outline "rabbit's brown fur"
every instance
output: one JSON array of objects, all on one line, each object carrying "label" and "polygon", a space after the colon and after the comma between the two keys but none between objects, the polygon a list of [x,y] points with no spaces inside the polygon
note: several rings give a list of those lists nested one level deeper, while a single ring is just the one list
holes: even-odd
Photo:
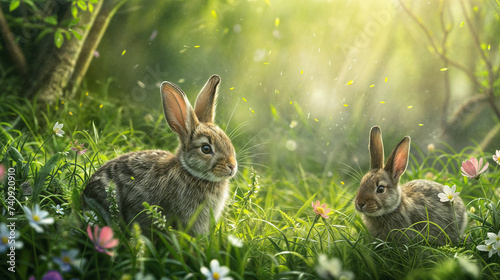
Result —
[{"label": "rabbit's brown fur", "polygon": [[432,243],[443,245],[447,243],[447,235],[452,242],[458,242],[465,229],[467,218],[465,206],[462,200],[458,197],[452,202],[441,202],[438,196],[443,190],[443,185],[435,182],[423,180],[414,180],[400,186],[399,179],[406,169],[408,161],[410,144],[410,137],[405,137],[392,152],[385,165],[381,130],[375,125],[370,132],[370,142],[369,146],[371,170],[362,178],[355,202],[356,210],[362,213],[362,218],[370,233],[375,237],[384,240],[389,239],[406,243],[410,240],[419,241],[417,230]]},{"label": "rabbit's brown fur", "polygon": [[126,223],[137,221],[146,233],[151,229],[151,221],[144,212],[143,202],[162,207],[162,213],[169,220],[173,220],[185,227],[196,212],[202,207],[191,229],[192,234],[206,233],[209,228],[210,216],[212,212],[216,220],[220,218],[228,193],[228,180],[238,171],[234,148],[230,140],[222,130],[213,123],[215,112],[215,101],[220,78],[214,75],[209,80],[198,96],[195,109],[191,107],[183,92],[173,84],[166,82],[162,84],[162,95],[166,120],[172,130],[179,135],[180,144],[175,154],[160,150],[141,151],[128,153],[106,163],[92,176],[83,193],[84,201],[93,200],[105,210],[110,209],[105,190],[110,184],[115,183],[119,213]]}]

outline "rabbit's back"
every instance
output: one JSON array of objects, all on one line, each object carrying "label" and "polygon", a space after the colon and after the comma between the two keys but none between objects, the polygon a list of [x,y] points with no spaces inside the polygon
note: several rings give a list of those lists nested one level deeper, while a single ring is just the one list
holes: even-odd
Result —
[{"label": "rabbit's back", "polygon": [[[438,196],[438,194],[443,192],[443,185],[436,182],[425,180],[413,180],[401,186],[405,195],[404,200],[404,205],[407,209],[404,211],[409,214],[411,224],[421,221],[425,221],[429,220],[442,228],[440,229],[435,225],[430,226],[430,234],[438,238],[439,243],[444,243],[446,236],[442,231],[445,231],[451,240],[455,242],[459,240],[460,235],[464,232],[467,220],[467,215],[465,205],[459,196],[452,202],[441,202]],[[423,229],[425,224],[421,224]]]},{"label": "rabbit's back", "polygon": [[116,198],[120,215],[127,224],[133,221],[138,222],[143,230],[151,228],[151,221],[144,212],[143,202],[147,202],[151,205],[157,205],[163,208],[162,213],[168,219],[177,219],[184,227],[200,205],[204,205],[193,226],[192,231],[198,233],[208,231],[208,222],[211,208],[217,220],[220,215],[222,208],[227,197],[227,182],[209,182],[202,179],[196,179],[183,168],[178,158],[168,151],[156,150],[129,153],[121,156],[104,164],[91,178],[83,193],[86,200],[91,199],[95,200],[105,211],[109,211],[109,203],[106,198],[106,188],[113,183],[116,187]]},{"label": "rabbit's back", "polygon": [[[435,182],[424,180],[413,180],[401,186],[401,202],[398,208],[393,212],[377,217],[364,216],[363,219],[369,230],[376,237],[384,240],[392,235],[392,238],[401,242],[407,242],[408,238],[412,239],[418,236],[415,230],[427,238],[430,242],[444,245],[449,237],[452,242],[459,242],[460,236],[465,230],[467,215],[464,203],[460,198],[455,199],[453,203],[454,211],[450,202],[441,202],[438,196],[442,191],[443,186]],[[400,234],[397,230],[403,230],[412,227],[403,234]]]}]

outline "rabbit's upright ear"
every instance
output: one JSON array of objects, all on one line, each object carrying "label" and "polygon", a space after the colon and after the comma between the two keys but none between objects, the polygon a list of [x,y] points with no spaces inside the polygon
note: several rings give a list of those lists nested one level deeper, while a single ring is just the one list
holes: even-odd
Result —
[{"label": "rabbit's upright ear", "polygon": [[384,149],[383,145],[381,129],[377,126],[373,126],[370,132],[369,148],[370,154],[370,165],[371,169],[376,169],[383,168],[384,156]]},{"label": "rabbit's upright ear", "polygon": [[172,130],[180,136],[182,140],[189,138],[189,136],[198,123],[198,121],[190,104],[184,92],[174,84],[169,82],[163,82],[161,85],[161,90],[165,119]]},{"label": "rabbit's upright ear", "polygon": [[400,142],[392,152],[388,159],[386,164],[385,169],[390,175],[392,179],[398,181],[400,176],[404,173],[407,167],[409,159],[409,155],[410,145],[411,140],[409,136],[405,136]]},{"label": "rabbit's upright ear", "polygon": [[220,77],[217,75],[212,75],[209,79],[205,85],[200,92],[195,102],[195,112],[198,119],[201,122],[213,123],[215,118],[216,101],[218,93],[218,87],[220,83]]}]

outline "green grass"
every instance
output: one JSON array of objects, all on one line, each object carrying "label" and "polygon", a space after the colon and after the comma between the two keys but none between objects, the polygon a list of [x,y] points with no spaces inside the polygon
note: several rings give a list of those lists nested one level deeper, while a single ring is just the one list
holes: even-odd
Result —
[{"label": "green grass", "polygon": [[[265,162],[253,156],[260,145],[253,136],[244,132],[233,140],[240,156],[241,172],[231,183],[231,194],[221,222],[212,224],[210,234],[194,237],[171,229],[155,232],[155,242],[142,235],[138,227],[124,228],[117,224],[111,225],[119,242],[114,258],[96,251],[86,232],[88,217],[81,212],[80,195],[89,177],[106,161],[129,151],[157,148],[173,150],[177,144],[176,136],[167,129],[160,108],[129,107],[107,96],[108,84],[104,84],[99,99],[84,92],[73,101],[59,102],[56,107],[37,108],[36,103],[13,97],[2,96],[0,114],[10,121],[1,123],[0,161],[6,168],[15,167],[15,203],[8,199],[8,177],[3,178],[1,191],[2,209],[13,206],[16,228],[20,234],[15,241],[25,243],[16,250],[16,273],[1,268],[1,279],[27,279],[32,275],[39,279],[50,270],[61,270],[54,260],[63,250],[78,249],[78,257],[86,261],[63,274],[66,279],[139,279],[143,276],[152,276],[146,279],[204,279],[199,269],[214,259],[231,269],[230,276],[236,279],[319,279],[317,268],[320,254],[341,260],[343,269],[352,271],[357,279],[500,279],[500,256],[496,254],[490,258],[486,252],[477,251],[476,246],[484,243],[487,233],[500,231],[500,168],[491,159],[491,155],[478,153],[474,146],[457,152],[450,147],[430,152],[413,149],[411,162],[402,181],[425,177],[449,185],[457,185],[469,212],[469,223],[465,233],[466,241],[441,247],[428,246],[426,242],[404,245],[378,240],[371,237],[353,206],[353,201],[363,171],[360,167],[340,164],[327,160],[333,172],[326,172],[316,159],[273,154],[273,147],[285,139],[278,136],[276,143],[269,143]],[[44,233],[38,233],[28,224],[22,206],[32,207],[37,203],[55,219],[55,223],[44,227]],[[487,171],[479,180],[468,180],[460,174],[461,162],[470,156],[483,157],[491,163]],[[301,144],[315,133],[306,118],[301,118],[304,133],[292,132],[286,137]],[[310,203],[317,200],[326,203],[333,212],[328,219],[319,218],[313,211]],[[275,122],[268,125],[284,130],[290,125],[271,107]],[[68,148],[71,140],[85,143],[86,153],[80,156]],[[51,128],[57,120],[64,124],[65,137],[56,137]],[[24,193],[20,185],[27,181],[32,186],[32,194]],[[59,204],[65,210],[63,215],[58,215],[52,207]],[[4,211],[0,223],[8,223],[9,214]],[[242,248],[231,242],[235,237],[243,242]],[[151,214],[162,225],[161,216]],[[304,117],[296,104],[298,118]]]}]

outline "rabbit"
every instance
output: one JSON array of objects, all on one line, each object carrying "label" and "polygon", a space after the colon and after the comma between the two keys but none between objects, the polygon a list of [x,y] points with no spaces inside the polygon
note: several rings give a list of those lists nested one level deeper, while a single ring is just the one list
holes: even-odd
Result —
[{"label": "rabbit", "polygon": [[238,168],[235,150],[231,141],[224,131],[214,123],[217,96],[220,77],[213,74],[198,95],[193,109],[184,92],[173,83],[165,82],[161,83],[161,94],[165,118],[171,130],[178,135],[179,145],[175,153],[161,150],[152,150],[131,152],[107,162],[92,175],[82,194],[82,200],[86,207],[91,206],[109,214],[109,205],[106,188],[114,182],[116,193],[116,199],[121,218],[129,225],[132,221],[138,222],[143,232],[150,233],[153,222],[144,212],[143,202],[159,206],[167,221],[176,221],[171,224],[174,228],[186,228],[192,217],[196,217],[189,234],[194,235],[208,233],[212,212],[216,222],[220,217],[228,196],[228,182],[237,172]]},{"label": "rabbit", "polygon": [[362,219],[368,230],[374,237],[384,240],[391,240],[406,243],[410,240],[416,241],[421,240],[420,235],[428,237],[428,241],[433,244],[443,245],[447,243],[447,234],[452,242],[459,242],[467,222],[467,213],[463,201],[457,196],[453,202],[441,202],[438,196],[443,190],[443,185],[427,180],[414,180],[399,186],[400,176],[404,173],[408,165],[410,145],[411,140],[409,136],[404,137],[392,152],[384,167],[384,150],[381,130],[377,125],[371,128],[369,143],[370,161],[370,170],[362,179],[355,200],[355,209],[362,214]]}]

